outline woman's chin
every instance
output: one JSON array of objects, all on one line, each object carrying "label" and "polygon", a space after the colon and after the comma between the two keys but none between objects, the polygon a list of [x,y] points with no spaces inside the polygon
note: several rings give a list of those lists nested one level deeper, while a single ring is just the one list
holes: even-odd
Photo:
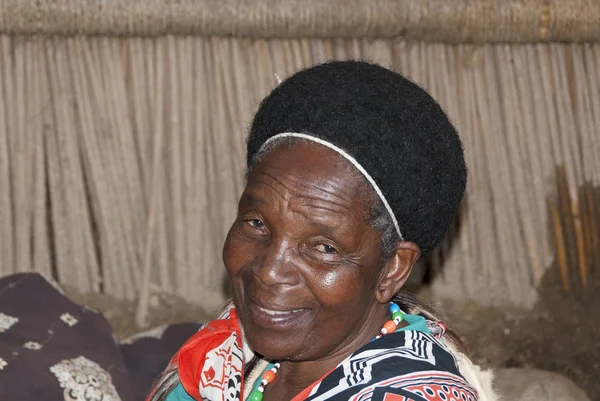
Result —
[{"label": "woman's chin", "polygon": [[264,358],[268,360],[279,361],[296,360],[298,356],[299,352],[290,348],[286,347],[281,347],[273,346],[273,344],[259,344],[254,347],[251,343],[252,349],[259,355]]},{"label": "woman's chin", "polygon": [[251,349],[256,353],[269,360],[276,360],[280,361],[287,360],[294,360],[302,354],[304,346],[300,339],[296,337],[291,338],[285,335],[278,335],[275,333],[266,333],[261,330],[255,331],[251,330],[246,332],[246,339]]}]

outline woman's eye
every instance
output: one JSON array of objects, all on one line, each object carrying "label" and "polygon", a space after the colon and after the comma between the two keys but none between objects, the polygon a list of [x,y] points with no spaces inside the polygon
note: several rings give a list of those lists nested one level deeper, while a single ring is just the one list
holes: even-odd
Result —
[{"label": "woman's eye", "polygon": [[337,250],[333,247],[329,245],[325,244],[320,244],[316,246],[316,249],[320,252],[327,254],[332,254],[337,252]]},{"label": "woman's eye", "polygon": [[255,228],[260,229],[264,228],[264,224],[261,220],[257,219],[248,219],[250,220],[246,220],[246,223]]}]

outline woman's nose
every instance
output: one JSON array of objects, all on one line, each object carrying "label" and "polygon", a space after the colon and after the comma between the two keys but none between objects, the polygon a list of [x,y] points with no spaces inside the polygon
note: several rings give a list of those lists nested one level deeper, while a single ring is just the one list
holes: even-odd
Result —
[{"label": "woman's nose", "polygon": [[290,240],[282,239],[276,239],[272,238],[265,245],[263,252],[263,257],[255,263],[254,272],[265,286],[272,286],[280,284],[294,285],[297,281],[297,274],[293,260],[295,248]]}]

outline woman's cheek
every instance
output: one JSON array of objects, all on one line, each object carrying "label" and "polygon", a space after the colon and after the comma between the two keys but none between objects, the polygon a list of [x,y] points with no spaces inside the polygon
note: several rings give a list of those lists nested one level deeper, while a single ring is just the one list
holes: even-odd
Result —
[{"label": "woman's cheek", "polygon": [[320,294],[321,303],[325,305],[334,306],[340,303],[340,301],[345,302],[351,301],[360,291],[358,287],[359,280],[347,271],[344,271],[344,266],[338,266],[340,267],[326,273],[325,273],[317,280],[319,288],[313,291]]},{"label": "woman's cheek", "polygon": [[328,289],[335,287],[337,281],[339,281],[339,273],[334,271],[333,272],[329,272],[325,274],[321,282],[323,287],[327,288]]},{"label": "woman's cheek", "polygon": [[257,253],[256,245],[256,241],[237,232],[235,227],[230,230],[230,231],[226,239],[223,250],[223,260],[226,268],[231,276],[234,274],[244,266],[250,263],[250,259]]},{"label": "woman's cheek", "polygon": [[243,256],[243,251],[240,246],[239,241],[236,240],[236,235],[232,232],[236,229],[232,228],[228,234],[225,241],[223,249],[223,260],[226,268],[230,274],[240,266],[241,260],[239,259]]}]

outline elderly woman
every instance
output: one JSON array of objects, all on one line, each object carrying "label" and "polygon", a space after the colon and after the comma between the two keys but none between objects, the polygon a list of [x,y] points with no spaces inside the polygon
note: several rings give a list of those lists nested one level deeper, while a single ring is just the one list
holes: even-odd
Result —
[{"label": "elderly woman", "polygon": [[247,142],[247,184],[238,204],[238,215],[228,234],[222,255],[232,286],[233,302],[218,319],[207,324],[181,347],[149,396],[150,401],[217,400],[281,401],[286,400],[457,400],[468,401],[496,399],[490,389],[490,376],[470,363],[458,338],[436,317],[435,313],[401,290],[415,264],[424,254],[439,244],[456,214],[466,183],[466,171],[460,138],[439,105],[422,89],[400,75],[376,65],[355,61],[328,63],[300,71],[278,86],[262,103],[254,119]]}]

